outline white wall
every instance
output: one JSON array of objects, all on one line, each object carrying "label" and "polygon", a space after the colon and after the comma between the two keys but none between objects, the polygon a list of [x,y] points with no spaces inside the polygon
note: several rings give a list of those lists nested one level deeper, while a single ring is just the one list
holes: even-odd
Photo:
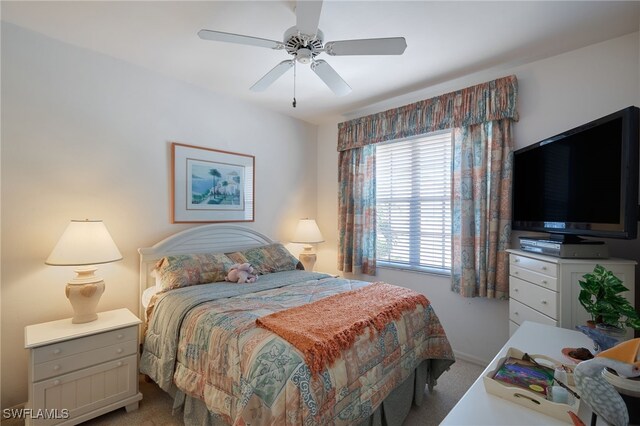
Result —
[{"label": "white wall", "polygon": [[69,317],[73,310],[64,295],[64,285],[74,274],[70,268],[45,266],[44,261],[71,218],[99,218],[104,220],[124,257],[124,261],[101,266],[99,272],[105,279],[107,288],[97,309],[106,310],[125,307],[137,313],[138,301],[138,247],[149,246],[167,236],[192,225],[170,224],[170,141],[256,155],[256,221],[248,226],[287,242],[299,217],[314,216],[316,209],[316,164],[305,160],[314,157],[317,127],[297,120],[250,106],[103,55],[67,45],[3,22],[2,27],[2,155],[1,159],[2,205],[1,359],[3,408],[27,401],[27,352],[24,348],[23,331],[25,325]]},{"label": "white wall", "polygon": [[[516,148],[527,146],[537,141],[631,105],[640,105],[639,78],[639,34],[635,33],[546,59],[518,66],[505,66],[451,81],[432,87],[349,114],[344,120],[396,107],[515,73],[519,82],[519,107],[520,121],[516,124],[514,133]],[[450,278],[385,269],[380,269],[377,279],[422,291],[432,302],[456,353],[462,357],[487,364],[508,338],[508,302],[499,300],[465,299],[450,291]],[[327,242],[320,246],[317,270],[336,271],[337,233],[333,230],[337,229],[337,122],[323,124],[318,131],[318,222],[323,232],[327,232]],[[640,260],[640,240],[626,241],[609,240],[610,250],[613,256]]]}]

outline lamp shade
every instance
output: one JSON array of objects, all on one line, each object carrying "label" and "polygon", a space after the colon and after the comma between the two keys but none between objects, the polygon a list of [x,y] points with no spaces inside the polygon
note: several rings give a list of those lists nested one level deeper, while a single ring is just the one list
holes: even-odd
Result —
[{"label": "lamp shade", "polygon": [[296,228],[292,242],[295,243],[303,243],[307,244],[320,243],[324,241],[323,237],[314,219],[301,219],[298,224]]},{"label": "lamp shade", "polygon": [[45,263],[49,265],[64,266],[73,266],[92,265],[117,261],[122,259],[122,255],[115,244],[102,220],[72,220],[67,227]]}]

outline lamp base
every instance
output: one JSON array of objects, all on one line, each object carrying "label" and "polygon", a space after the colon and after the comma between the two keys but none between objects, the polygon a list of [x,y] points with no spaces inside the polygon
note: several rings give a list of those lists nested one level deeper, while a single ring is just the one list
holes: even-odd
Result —
[{"label": "lamp base", "polygon": [[306,271],[312,272],[317,259],[316,254],[312,250],[312,246],[305,246],[303,252],[299,256],[300,261],[303,265]]},{"label": "lamp base", "polygon": [[96,267],[76,269],[77,276],[66,285],[65,293],[71,304],[74,311],[74,315],[71,322],[75,324],[90,322],[95,320],[99,317],[96,312],[96,308],[101,296],[104,292],[105,288],[105,282],[99,277],[94,274]]}]

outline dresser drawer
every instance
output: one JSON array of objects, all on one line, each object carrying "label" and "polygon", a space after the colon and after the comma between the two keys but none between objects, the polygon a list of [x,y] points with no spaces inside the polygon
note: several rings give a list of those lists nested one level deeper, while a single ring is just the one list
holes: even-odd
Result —
[{"label": "dresser drawer", "polygon": [[101,348],[130,340],[136,340],[138,336],[138,325],[120,329],[66,341],[39,347],[33,349],[33,357],[36,364],[59,359],[83,352],[86,352],[95,349]]},{"label": "dresser drawer", "polygon": [[515,277],[511,276],[509,280],[510,290],[510,297],[554,319],[557,319],[557,305],[558,293],[541,287]]},{"label": "dresser drawer", "polygon": [[521,303],[514,299],[509,299],[509,314],[510,320],[520,326],[524,321],[532,321],[553,326],[557,326],[557,321]]},{"label": "dresser drawer", "polygon": [[551,276],[540,273],[511,264],[510,267],[510,275],[541,286],[554,291],[558,291],[557,279],[555,276]]},{"label": "dresser drawer", "polygon": [[557,277],[557,266],[555,263],[547,262],[528,257],[526,257],[514,254],[510,254],[510,265],[515,265],[525,269],[544,274],[553,277]]},{"label": "dresser drawer", "polygon": [[128,340],[128,341],[75,354],[55,360],[37,364],[34,366],[33,380],[37,381],[72,372],[83,368],[113,360],[123,357],[127,355],[136,354],[137,350],[137,340]]}]

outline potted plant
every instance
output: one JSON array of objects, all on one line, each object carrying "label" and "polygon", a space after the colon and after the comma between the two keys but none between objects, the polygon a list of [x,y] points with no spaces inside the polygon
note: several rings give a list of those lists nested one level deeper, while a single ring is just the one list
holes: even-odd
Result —
[{"label": "potted plant", "polygon": [[583,276],[584,281],[578,281],[581,288],[578,298],[579,302],[591,316],[592,320],[597,324],[606,324],[624,329],[628,327],[638,330],[640,327],[640,317],[628,300],[619,294],[629,290],[621,283],[623,282],[610,271],[600,265],[596,265],[593,272]]}]

